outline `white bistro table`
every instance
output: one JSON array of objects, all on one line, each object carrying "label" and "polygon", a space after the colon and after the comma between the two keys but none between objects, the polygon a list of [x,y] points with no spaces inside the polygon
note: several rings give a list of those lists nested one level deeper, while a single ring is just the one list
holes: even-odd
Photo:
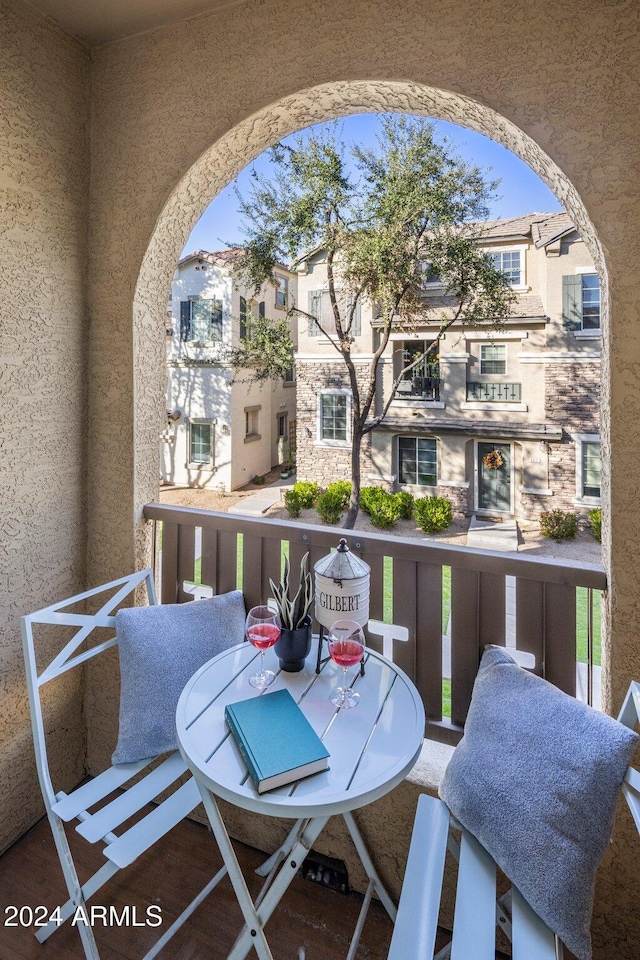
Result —
[{"label": "white bistro table", "polygon": [[[254,946],[260,960],[273,960],[263,928],[330,817],[342,814],[369,880],[368,887],[347,957],[353,958],[374,891],[393,920],[397,910],[378,875],[351,812],[383,796],[401,782],[416,761],[423,743],[425,720],[422,700],[409,678],[389,660],[368,649],[364,677],[356,666],[348,671],[348,680],[360,692],[360,702],[354,709],[338,709],[329,701],[330,692],[341,683],[342,668],[327,660],[318,676],[314,671],[317,639],[303,671],[297,674],[278,672],[277,680],[262,694],[249,685],[248,676],[256,670],[258,653],[248,642],[231,648],[207,663],[187,683],[177,707],[177,734],[181,754],[196,779],[204,805],[246,923],[227,959],[242,960]],[[259,695],[267,695],[286,686],[330,752],[328,770],[261,795],[254,788],[244,762],[224,720],[224,705]],[[258,871],[267,878],[257,899],[252,901],[216,801],[217,796],[253,813],[297,820],[286,841]],[[272,649],[266,652],[266,666],[277,671],[277,659]]]}]

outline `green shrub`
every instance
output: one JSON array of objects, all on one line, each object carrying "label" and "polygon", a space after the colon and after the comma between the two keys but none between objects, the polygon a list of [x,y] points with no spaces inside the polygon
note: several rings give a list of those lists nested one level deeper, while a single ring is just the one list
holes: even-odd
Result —
[{"label": "green shrub", "polygon": [[293,486],[293,490],[298,497],[301,509],[309,509],[313,507],[321,493],[320,488],[317,483],[308,481],[298,481]]},{"label": "green shrub", "polygon": [[351,494],[351,481],[341,480],[340,481],[336,481],[328,485],[326,492],[330,491],[333,496],[339,497],[343,508],[348,506]]},{"label": "green shrub", "polygon": [[395,500],[398,504],[399,508],[399,518],[409,520],[413,518],[415,500],[413,496],[408,491],[400,491],[393,495]]},{"label": "green shrub", "polygon": [[319,515],[323,522],[331,524],[336,524],[341,520],[344,507],[343,500],[343,492],[339,489],[335,489],[336,484],[331,484],[318,498],[316,504],[316,508]]},{"label": "green shrub", "polygon": [[598,542],[601,542],[601,535],[602,513],[601,508],[594,508],[588,512],[588,521],[590,528],[592,534]]},{"label": "green shrub", "polygon": [[256,475],[251,479],[252,484],[257,485],[259,486],[264,484],[265,482],[265,476],[261,475]]},{"label": "green shrub", "polygon": [[294,488],[286,491],[283,498],[285,506],[290,517],[295,518],[299,517],[303,504],[300,496],[296,490],[294,484]]},{"label": "green shrub", "polygon": [[573,539],[578,531],[578,526],[577,517],[575,513],[558,509],[541,513],[540,520],[541,531],[544,537],[553,539],[557,542],[567,539]]},{"label": "green shrub", "polygon": [[389,529],[395,525],[400,516],[400,503],[396,500],[394,495],[382,491],[383,496],[375,499],[371,504],[370,513],[370,520],[373,525],[382,529]]},{"label": "green shrub", "polygon": [[414,508],[417,521],[421,529],[428,533],[436,533],[445,529],[451,524],[453,517],[452,503],[447,497],[426,496],[415,500]]},{"label": "green shrub", "polygon": [[371,509],[374,504],[378,503],[389,495],[380,487],[375,487],[371,486],[361,488],[360,493],[360,509],[367,514],[371,514]]}]

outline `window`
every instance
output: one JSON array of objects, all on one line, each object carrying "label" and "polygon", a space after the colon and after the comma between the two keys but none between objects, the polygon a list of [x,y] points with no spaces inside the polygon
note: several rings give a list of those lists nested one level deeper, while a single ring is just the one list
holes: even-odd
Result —
[{"label": "window", "polygon": [[322,441],[347,443],[348,437],[349,398],[346,393],[325,393],[320,396],[320,421],[319,436]]},{"label": "window", "polygon": [[287,439],[288,433],[288,417],[287,413],[277,414],[277,435],[278,439],[283,438]]},{"label": "window", "polygon": [[520,250],[509,250],[507,251],[488,251],[490,257],[495,267],[503,273],[512,286],[519,286],[523,284],[522,273],[522,258]]},{"label": "window", "polygon": [[276,295],[275,304],[277,308],[286,309],[288,305],[288,278],[276,275],[275,279],[276,283]]},{"label": "window", "polygon": [[180,303],[180,341],[209,341],[222,339],[222,300],[193,298]]},{"label": "window", "polygon": [[293,384],[295,381],[295,367],[293,364],[285,370],[283,378],[283,382],[286,384]]},{"label": "window", "polygon": [[600,283],[597,274],[583,274],[581,278],[582,296],[582,328],[585,330],[600,330],[601,326],[601,310]]},{"label": "window", "polygon": [[502,344],[482,344],[480,348],[480,375],[506,375],[506,345]]},{"label": "window", "polygon": [[437,441],[431,438],[409,437],[400,436],[398,441],[399,483],[406,484],[432,487],[437,485]]},{"label": "window", "polygon": [[[419,355],[423,357],[415,366],[403,373],[402,379],[398,386],[397,399],[416,398],[430,400],[439,400],[439,364],[437,354],[433,352],[427,353],[433,345],[433,341],[406,340],[402,342],[402,349],[395,356],[400,357],[403,371],[411,364],[415,362]],[[396,366],[395,372],[396,376],[401,372]]]},{"label": "window", "polygon": [[211,422],[195,421],[191,421],[189,425],[189,462],[193,464],[204,465],[213,465],[213,426]]},{"label": "window", "polygon": [[261,405],[250,406],[245,408],[245,442],[260,438],[259,423],[259,412],[261,408]]},{"label": "window", "polygon": [[[310,315],[308,326],[308,335],[314,337],[330,336],[336,333],[335,317],[328,290],[309,291],[308,311]],[[341,318],[343,325],[347,323],[353,301],[350,297],[345,298],[338,293],[337,300]],[[351,330],[351,336],[361,336],[361,313],[360,302],[358,302],[354,312]],[[320,323],[322,327],[321,330],[311,317],[315,317]]]},{"label": "window", "polygon": [[601,462],[600,441],[583,441],[581,444],[581,463],[579,496],[587,498],[600,498],[601,494]]}]

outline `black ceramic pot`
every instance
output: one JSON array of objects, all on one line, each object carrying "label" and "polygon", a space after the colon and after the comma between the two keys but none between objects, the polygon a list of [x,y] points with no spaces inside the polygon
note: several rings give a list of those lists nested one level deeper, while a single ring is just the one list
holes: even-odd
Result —
[{"label": "black ceramic pot", "polygon": [[312,640],[311,617],[307,616],[301,627],[291,630],[282,628],[274,649],[279,659],[280,668],[286,672],[298,672],[303,669],[306,658],[310,652]]}]

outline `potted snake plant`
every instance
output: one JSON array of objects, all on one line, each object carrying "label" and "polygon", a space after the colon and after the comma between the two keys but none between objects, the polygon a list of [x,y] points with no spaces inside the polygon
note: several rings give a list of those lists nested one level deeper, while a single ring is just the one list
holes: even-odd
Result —
[{"label": "potted snake plant", "polygon": [[281,669],[287,672],[298,672],[303,669],[305,660],[310,651],[312,639],[312,620],[309,612],[313,597],[312,577],[308,570],[309,556],[308,551],[301,560],[299,584],[294,596],[291,596],[290,569],[288,558],[285,558],[284,576],[281,583],[276,584],[270,579],[272,594],[278,609],[281,625],[281,632],[275,647]]}]

